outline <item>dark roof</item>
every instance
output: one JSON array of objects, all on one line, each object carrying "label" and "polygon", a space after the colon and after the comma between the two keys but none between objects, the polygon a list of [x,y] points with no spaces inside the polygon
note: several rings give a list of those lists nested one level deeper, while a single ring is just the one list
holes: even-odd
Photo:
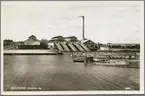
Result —
[{"label": "dark roof", "polygon": [[75,36],[70,36],[68,37],[63,37],[66,38],[78,38]]},{"label": "dark roof", "polygon": [[30,36],[29,36],[27,40],[23,41],[26,42],[24,41],[29,41],[29,39],[33,39],[35,41],[40,41],[35,37],[37,36],[32,35]]},{"label": "dark roof", "polygon": [[51,39],[58,38],[64,38],[60,35],[58,36],[56,36]]},{"label": "dark roof", "polygon": [[54,42],[56,40],[50,40],[47,42]]}]

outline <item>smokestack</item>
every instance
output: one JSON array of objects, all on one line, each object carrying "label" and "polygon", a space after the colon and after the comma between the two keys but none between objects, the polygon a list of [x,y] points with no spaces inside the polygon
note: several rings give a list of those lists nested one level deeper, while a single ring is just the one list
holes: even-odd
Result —
[{"label": "smokestack", "polygon": [[84,30],[85,32],[84,27],[84,16],[82,16],[83,21],[83,25],[82,34],[82,40],[84,40],[85,39],[85,35]]}]

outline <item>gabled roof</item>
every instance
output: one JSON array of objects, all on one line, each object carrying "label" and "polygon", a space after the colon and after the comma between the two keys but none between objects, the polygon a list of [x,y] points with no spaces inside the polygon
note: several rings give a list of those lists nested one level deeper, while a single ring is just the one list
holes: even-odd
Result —
[{"label": "gabled roof", "polygon": [[35,41],[40,41],[35,37],[37,36],[32,35],[28,37],[28,39],[23,42],[25,42],[31,40],[29,39],[33,39]]},{"label": "gabled roof", "polygon": [[30,38],[34,38],[32,37],[36,38],[36,36],[32,35],[30,36],[28,37]]},{"label": "gabled roof", "polygon": [[[28,37],[28,39],[23,42],[33,42],[38,41],[39,42],[41,41],[37,39],[36,36],[32,35]],[[34,41],[31,41],[32,40]]]}]

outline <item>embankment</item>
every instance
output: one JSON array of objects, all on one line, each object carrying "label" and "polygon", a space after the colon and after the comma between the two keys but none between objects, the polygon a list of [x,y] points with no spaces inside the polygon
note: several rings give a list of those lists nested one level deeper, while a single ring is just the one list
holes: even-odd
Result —
[{"label": "embankment", "polygon": [[44,49],[46,50],[43,49],[43,50],[38,49],[40,50],[4,50],[3,53],[5,55],[57,55],[61,54],[61,53],[51,50],[46,49],[48,50]]}]

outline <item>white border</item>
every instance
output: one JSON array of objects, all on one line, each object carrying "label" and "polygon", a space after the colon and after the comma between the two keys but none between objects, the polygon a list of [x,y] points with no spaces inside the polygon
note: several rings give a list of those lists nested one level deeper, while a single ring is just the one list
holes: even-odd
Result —
[{"label": "white border", "polygon": [[140,43],[141,47],[140,54],[140,91],[143,92],[144,95],[144,0],[140,5],[140,17],[141,15],[140,19],[141,17],[140,22],[140,33],[141,31],[140,36]]},{"label": "white border", "polygon": [[[19,94],[28,95],[66,95],[70,94],[71,96],[71,94],[75,95],[80,94],[144,94],[144,1],[134,1],[134,3],[140,3],[141,18],[140,23],[141,26],[140,29],[141,30],[140,33],[141,31],[140,38],[141,36],[140,41],[141,46],[140,57],[140,90],[138,91],[129,91],[123,90],[125,91],[29,91],[25,92],[27,91],[10,92],[4,92],[3,89],[3,46],[2,31],[1,34],[1,94],[4,95],[21,95]],[[126,2],[125,0],[126,3],[131,3],[128,1]],[[100,0],[99,2],[101,2]]]}]

